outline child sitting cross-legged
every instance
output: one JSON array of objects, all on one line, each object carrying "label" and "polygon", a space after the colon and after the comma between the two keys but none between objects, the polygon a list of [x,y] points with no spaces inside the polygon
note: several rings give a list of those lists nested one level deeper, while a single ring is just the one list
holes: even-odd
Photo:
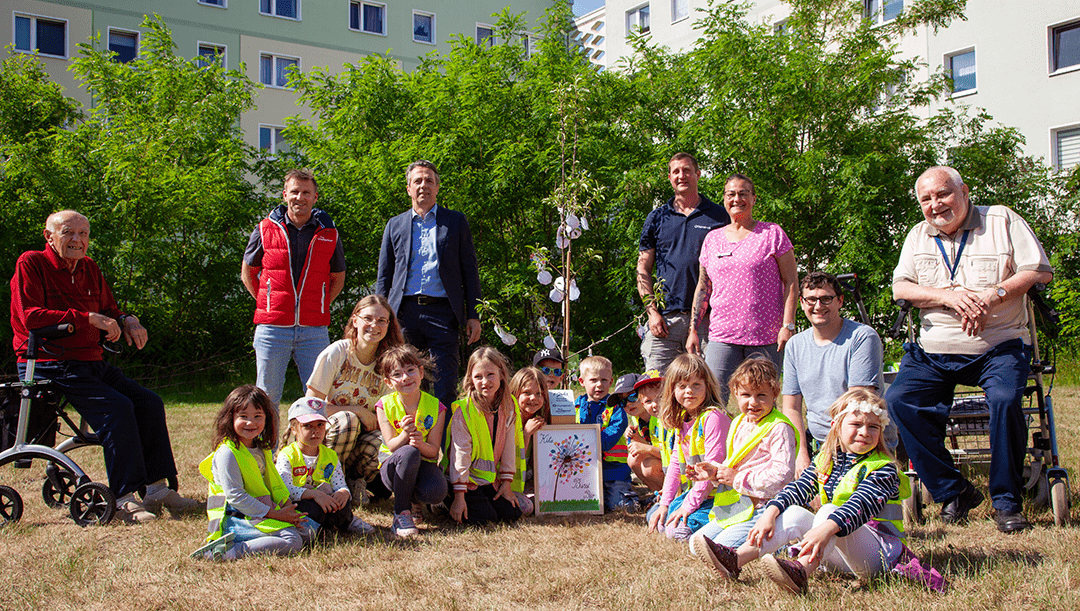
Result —
[{"label": "child sitting cross-legged", "polygon": [[[724,578],[735,579],[748,562],[762,558],[769,577],[783,588],[795,593],[807,593],[807,578],[822,565],[831,570],[868,577],[892,570],[923,582],[934,590],[944,589],[945,582],[937,571],[924,569],[906,546],[900,500],[909,493],[907,478],[892,459],[881,432],[889,421],[886,403],[881,397],[866,389],[856,388],[839,397],[829,410],[832,425],[822,449],[808,468],[769,502],[749,533],[746,542],[737,549],[717,544],[704,537],[694,538],[698,557]],[[772,553],[789,544],[793,560],[776,558]],[[815,513],[806,508],[816,498],[821,500],[821,508]]]},{"label": "child sitting cross-legged", "polygon": [[750,358],[739,365],[729,380],[730,394],[736,399],[740,412],[730,427],[726,442],[726,456],[723,462],[703,461],[690,467],[689,479],[711,481],[717,483],[709,523],[702,527],[691,541],[691,552],[698,555],[703,537],[735,549],[743,543],[756,520],[764,512],[765,504],[794,478],[797,453],[797,435],[791,423],[774,405],[781,388],[777,370],[773,362],[760,358]]},{"label": "child sitting cross-legged", "polygon": [[358,517],[352,515],[351,494],[335,451],[323,445],[328,424],[324,400],[312,397],[297,399],[290,407],[288,413],[291,437],[296,440],[280,450],[276,460],[276,468],[289,492],[289,498],[297,504],[297,510],[303,513],[320,527],[328,527],[342,532],[367,534],[373,532],[373,527]]}]

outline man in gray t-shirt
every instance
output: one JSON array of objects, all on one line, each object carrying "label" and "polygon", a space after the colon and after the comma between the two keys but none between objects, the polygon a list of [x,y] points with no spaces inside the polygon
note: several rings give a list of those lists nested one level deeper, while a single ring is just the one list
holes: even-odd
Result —
[{"label": "man in gray t-shirt", "polygon": [[[791,420],[799,434],[800,440],[796,468],[800,472],[810,464],[810,455],[803,432],[808,428],[813,439],[823,443],[830,427],[829,408],[838,397],[851,388],[864,387],[880,393],[884,390],[882,369],[883,351],[881,339],[871,327],[839,316],[843,301],[840,285],[834,276],[823,272],[812,272],[803,278],[800,287],[800,304],[812,327],[793,336],[785,346],[783,366],[782,411]],[[891,447],[896,447],[896,426],[890,423],[885,431],[886,443]],[[804,403],[806,407],[805,425],[802,413]]]}]

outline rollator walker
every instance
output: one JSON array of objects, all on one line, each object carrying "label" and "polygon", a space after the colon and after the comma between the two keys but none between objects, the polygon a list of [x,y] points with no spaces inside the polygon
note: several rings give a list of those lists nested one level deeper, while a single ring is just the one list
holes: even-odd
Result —
[{"label": "rollator walker", "polygon": [[[80,526],[109,523],[116,511],[116,498],[108,486],[94,481],[65,453],[76,448],[100,444],[98,437],[83,422],[77,426],[63,408],[68,403],[50,388],[51,380],[34,380],[35,365],[40,351],[56,355],[50,348],[63,349],[47,340],[69,336],[76,330],[73,324],[58,324],[29,331],[25,352],[26,364],[24,377],[16,382],[0,384],[0,392],[11,393],[17,390],[19,397],[16,429],[2,431],[12,445],[0,453],[0,467],[12,462],[17,469],[30,468],[34,459],[46,460],[46,478],[42,487],[42,498],[49,507],[58,508],[68,505],[70,517]],[[23,500],[16,490],[8,486],[0,486],[0,525],[19,521],[23,511]],[[71,429],[71,435],[54,448],[40,442],[55,432],[58,417]],[[33,431],[34,439],[27,440],[32,408],[47,411],[35,414],[35,419],[48,423],[41,431]],[[5,413],[4,422],[15,421],[14,414]]]}]

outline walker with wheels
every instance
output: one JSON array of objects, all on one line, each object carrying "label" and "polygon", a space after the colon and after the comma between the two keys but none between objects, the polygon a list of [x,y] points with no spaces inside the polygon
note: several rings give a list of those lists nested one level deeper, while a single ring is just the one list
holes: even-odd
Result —
[{"label": "walker with wheels", "polygon": [[[39,351],[55,354],[48,347],[60,348],[47,341],[73,334],[75,329],[73,324],[58,324],[29,331],[25,352],[26,366],[24,377],[16,382],[0,384],[0,392],[19,392],[17,420],[14,431],[5,431],[12,445],[0,453],[0,466],[12,463],[15,468],[30,468],[34,459],[47,460],[46,477],[42,487],[43,500],[48,506],[56,508],[68,505],[70,517],[80,526],[109,523],[116,511],[116,499],[109,487],[92,480],[65,452],[80,447],[100,444],[97,436],[88,429],[85,424],[76,425],[65,411],[56,391],[50,389],[50,380],[34,380],[34,370]],[[18,492],[10,486],[0,486],[0,525],[18,521],[22,517],[23,501]],[[54,448],[39,442],[56,427],[56,418],[62,419],[72,431],[72,435]],[[35,414],[35,419],[50,421],[44,431],[34,431],[34,437],[27,442],[28,429],[31,417],[31,408],[48,412]],[[5,414],[4,422],[15,421],[15,414]]]}]

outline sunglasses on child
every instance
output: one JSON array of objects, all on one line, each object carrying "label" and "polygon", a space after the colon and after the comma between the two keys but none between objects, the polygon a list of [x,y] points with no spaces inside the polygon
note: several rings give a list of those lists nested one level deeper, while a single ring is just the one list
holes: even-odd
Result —
[{"label": "sunglasses on child", "polygon": [[562,377],[564,370],[563,368],[541,367],[539,368],[545,375],[549,375],[557,377]]}]

